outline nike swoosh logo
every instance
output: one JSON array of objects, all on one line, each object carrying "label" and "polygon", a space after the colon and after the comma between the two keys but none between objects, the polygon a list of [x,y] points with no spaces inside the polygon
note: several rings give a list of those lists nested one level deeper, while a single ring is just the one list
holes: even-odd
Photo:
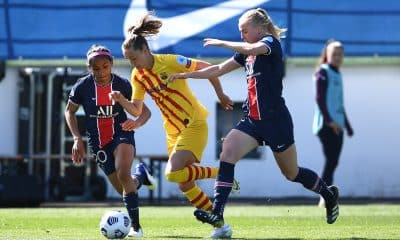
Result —
[{"label": "nike swoosh logo", "polygon": [[[236,0],[225,1],[225,2],[176,16],[167,18],[160,18],[163,23],[159,33],[154,41],[148,41],[152,49],[156,51],[175,44],[185,39],[197,34],[218,24],[228,19],[241,14],[248,9],[256,7],[271,0],[254,0],[250,1]],[[126,29],[137,21],[138,18],[148,12],[146,0],[132,0],[130,7],[127,12],[124,22],[124,33],[126,37]]]}]

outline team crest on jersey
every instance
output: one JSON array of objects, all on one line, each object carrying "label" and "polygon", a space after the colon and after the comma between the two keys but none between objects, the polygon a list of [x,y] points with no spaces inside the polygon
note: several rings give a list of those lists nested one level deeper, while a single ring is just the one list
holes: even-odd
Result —
[{"label": "team crest on jersey", "polygon": [[169,75],[165,72],[161,72],[160,74],[160,78],[163,80],[167,80],[168,76]]}]

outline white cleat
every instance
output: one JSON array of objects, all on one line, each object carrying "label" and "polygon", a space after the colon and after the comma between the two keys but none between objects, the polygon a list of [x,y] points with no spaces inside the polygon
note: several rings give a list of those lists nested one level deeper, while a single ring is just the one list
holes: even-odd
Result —
[{"label": "white cleat", "polygon": [[210,237],[215,239],[220,238],[231,238],[232,234],[232,230],[229,224],[225,223],[222,227],[218,228],[214,228],[214,230],[211,236]]},{"label": "white cleat", "polygon": [[132,226],[128,234],[128,237],[138,238],[142,238],[143,236],[143,232],[142,228],[139,228],[138,232],[137,230],[136,232]]}]

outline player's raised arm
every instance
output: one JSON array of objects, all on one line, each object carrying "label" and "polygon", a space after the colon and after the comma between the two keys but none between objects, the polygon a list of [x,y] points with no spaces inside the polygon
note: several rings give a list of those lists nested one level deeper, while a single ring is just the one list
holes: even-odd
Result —
[{"label": "player's raised arm", "polygon": [[171,74],[169,77],[168,81],[172,82],[176,79],[194,78],[197,79],[208,79],[217,77],[221,76],[238,68],[241,67],[233,58],[231,58],[217,65],[212,65],[203,69],[190,72]]},{"label": "player's raised arm", "polygon": [[[218,77],[210,77],[209,80],[213,87],[223,109],[228,110],[232,110],[233,108],[233,102],[224,92],[222,86]],[[196,70],[200,70],[207,67],[211,66],[211,64],[207,62],[199,60],[197,60]]]},{"label": "player's raised arm", "polygon": [[246,42],[235,42],[216,39],[206,38],[203,44],[205,47],[210,46],[215,46],[227,48],[236,52],[246,55],[256,55],[269,54],[270,50],[268,46],[261,42],[250,43]]}]

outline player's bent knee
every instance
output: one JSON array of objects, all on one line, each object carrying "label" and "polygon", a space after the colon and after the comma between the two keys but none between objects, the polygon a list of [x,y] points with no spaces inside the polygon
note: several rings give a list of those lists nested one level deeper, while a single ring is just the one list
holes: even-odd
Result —
[{"label": "player's bent knee", "polygon": [[182,170],[177,170],[179,171],[169,172],[165,173],[165,176],[168,181],[178,183],[184,182],[184,180],[182,178]]}]

